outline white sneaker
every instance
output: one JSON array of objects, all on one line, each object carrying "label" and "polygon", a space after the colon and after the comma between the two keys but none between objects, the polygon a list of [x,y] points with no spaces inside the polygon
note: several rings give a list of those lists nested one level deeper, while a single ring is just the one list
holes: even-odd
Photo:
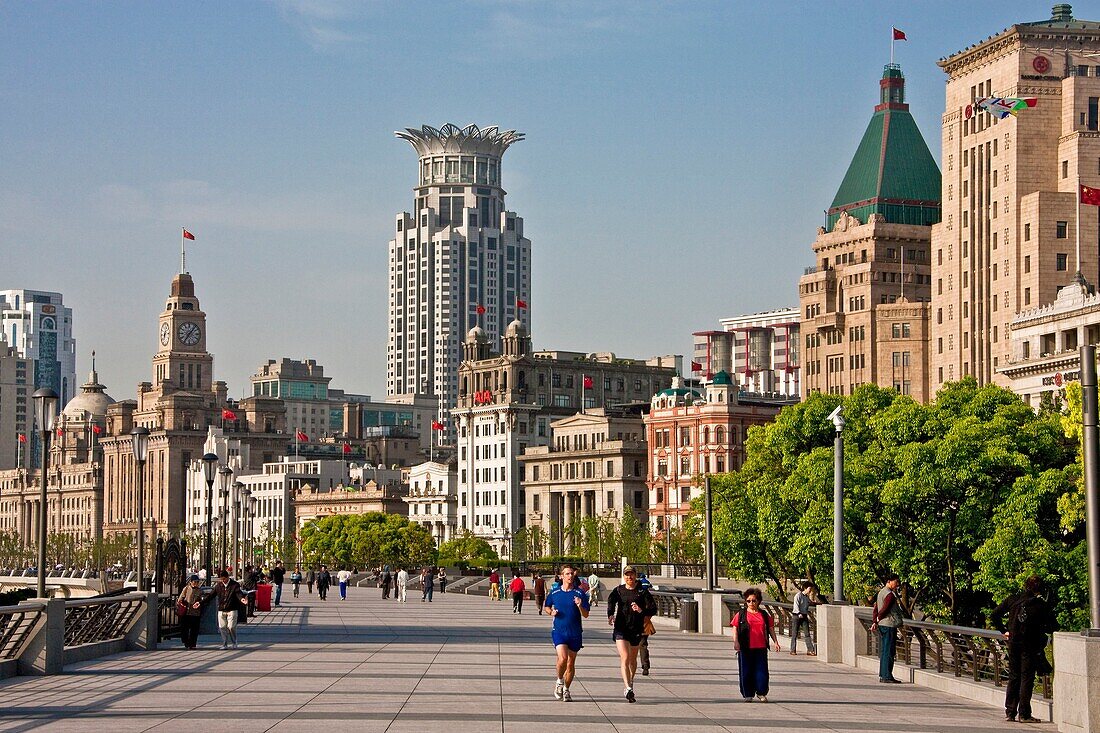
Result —
[{"label": "white sneaker", "polygon": [[569,689],[565,688],[563,691],[563,698],[562,698],[564,702],[572,702],[572,698]]},{"label": "white sneaker", "polygon": [[761,702],[766,703],[768,698],[764,695],[757,695],[757,699]]},{"label": "white sneaker", "polygon": [[219,648],[222,650],[224,650],[228,649],[228,646],[226,644],[222,644]]},{"label": "white sneaker", "polygon": [[558,682],[560,683],[556,683],[554,693],[554,698],[557,700],[562,700],[564,692],[564,687],[563,683]]}]

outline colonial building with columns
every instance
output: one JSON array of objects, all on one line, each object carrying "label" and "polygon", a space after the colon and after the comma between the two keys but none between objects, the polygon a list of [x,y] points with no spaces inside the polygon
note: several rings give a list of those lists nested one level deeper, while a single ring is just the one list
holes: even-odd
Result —
[{"label": "colonial building with columns", "polygon": [[550,546],[543,549],[554,554],[566,553],[570,550],[569,531],[576,521],[588,518],[601,518],[616,524],[630,511],[644,524],[648,515],[648,488],[646,483],[647,451],[641,405],[633,405],[630,409],[600,408],[556,420],[551,424],[551,444],[529,448],[519,458],[526,477],[522,484],[526,501],[526,522],[528,527],[538,526],[546,533]]},{"label": "colonial building with columns", "polygon": [[428,528],[436,542],[436,546],[453,538],[456,534],[456,527],[458,522],[457,507],[457,470],[455,462],[443,463],[435,461],[428,461],[412,467],[408,470],[408,494],[404,499],[408,506],[408,518]]}]

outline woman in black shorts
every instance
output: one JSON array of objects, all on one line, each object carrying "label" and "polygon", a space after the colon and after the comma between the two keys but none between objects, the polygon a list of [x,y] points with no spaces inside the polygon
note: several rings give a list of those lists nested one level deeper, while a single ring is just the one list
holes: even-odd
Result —
[{"label": "woman in black shorts", "polygon": [[629,703],[634,703],[636,699],[633,687],[633,681],[637,670],[639,646],[643,638],[646,621],[657,613],[656,603],[648,589],[639,584],[636,570],[631,566],[626,566],[623,571],[624,583],[612,590],[607,600],[608,623],[613,627],[613,637],[620,656],[622,678],[625,686],[624,697]]}]

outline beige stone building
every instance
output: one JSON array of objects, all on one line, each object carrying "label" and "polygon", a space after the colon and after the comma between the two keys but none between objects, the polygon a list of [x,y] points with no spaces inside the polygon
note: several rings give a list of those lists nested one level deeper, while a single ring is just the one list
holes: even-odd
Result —
[{"label": "beige stone building", "polygon": [[377,482],[372,478],[361,484],[335,487],[331,489],[320,489],[310,484],[304,484],[292,493],[293,511],[299,528],[312,520],[332,515],[357,515],[372,512],[380,512],[407,516],[408,507],[404,499],[407,492],[407,485],[397,480],[384,480]]},{"label": "beige stone building", "polygon": [[[1076,201],[1078,183],[1100,187],[1100,134],[1097,123],[1097,103],[1100,93],[1100,22],[1076,20],[1069,5],[1057,4],[1049,20],[1016,24],[938,62],[947,75],[945,111],[942,124],[943,220],[932,229],[933,316],[932,321],[932,387],[973,374],[980,383],[1011,384],[1012,378],[1004,368],[1014,357],[1010,326],[1017,314],[1054,302],[1059,289],[1071,283],[1078,269],[1089,282],[1098,282],[1098,238],[1096,208],[1088,207],[1081,219],[1079,262],[1075,245],[1077,240]],[[988,96],[1037,98],[1037,105],[1000,120],[979,108],[977,101]]]},{"label": "beige stone building", "polygon": [[[32,444],[33,416],[33,361],[24,357],[17,349],[6,341],[4,334],[0,332],[0,469],[30,467],[32,453],[29,449]],[[19,441],[19,435],[25,436],[26,442]]]},{"label": "beige stone building", "polygon": [[424,526],[431,532],[437,546],[455,537],[458,522],[457,511],[457,471],[455,462],[426,461],[408,469],[408,494],[404,499],[408,506],[408,519]]},{"label": "beige stone building", "polygon": [[800,367],[803,396],[814,391],[846,395],[862,384],[879,384],[926,402],[930,397],[928,374],[928,325],[931,295],[930,228],[939,218],[940,172],[904,100],[904,77],[898,65],[886,65],[880,85],[880,100],[846,174],[814,242],[815,265],[807,269],[799,283],[801,334],[804,346]]},{"label": "beige stone building", "polygon": [[575,520],[598,516],[615,523],[630,511],[644,524],[647,518],[646,454],[645,429],[639,408],[628,410],[597,408],[585,413],[562,418],[551,423],[551,440],[549,445],[530,447],[519,457],[526,478],[522,483],[526,504],[526,527],[537,526],[549,535],[551,546],[546,550],[568,552],[569,544],[565,531]]}]

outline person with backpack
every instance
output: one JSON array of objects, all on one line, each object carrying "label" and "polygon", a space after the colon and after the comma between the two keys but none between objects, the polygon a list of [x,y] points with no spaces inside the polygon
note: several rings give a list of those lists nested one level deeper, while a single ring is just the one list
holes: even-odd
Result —
[{"label": "person with backpack", "polygon": [[[1005,696],[1006,722],[1042,722],[1032,716],[1031,699],[1036,675],[1049,673],[1051,668],[1045,654],[1047,635],[1056,629],[1054,616],[1048,603],[1043,597],[1044,583],[1038,575],[1031,575],[1025,582],[1023,592],[1006,599],[991,612],[991,624],[1002,633],[1007,641],[1009,674]],[[1006,614],[1008,618],[1007,628],[1004,622]]]},{"label": "person with backpack", "polygon": [[780,645],[776,634],[774,620],[770,613],[760,607],[762,596],[760,589],[752,587],[743,592],[745,606],[731,619],[730,626],[734,628],[734,648],[738,655],[739,687],[744,702],[751,702],[755,699],[766,703],[770,685],[768,662],[769,636],[776,652],[780,651]]},{"label": "person with backpack", "polygon": [[872,616],[871,632],[878,630],[880,637],[880,658],[879,683],[899,684],[902,682],[893,676],[893,670],[897,640],[897,630],[904,624],[904,617],[898,592],[900,581],[898,574],[889,574],[883,587],[877,595]]}]

